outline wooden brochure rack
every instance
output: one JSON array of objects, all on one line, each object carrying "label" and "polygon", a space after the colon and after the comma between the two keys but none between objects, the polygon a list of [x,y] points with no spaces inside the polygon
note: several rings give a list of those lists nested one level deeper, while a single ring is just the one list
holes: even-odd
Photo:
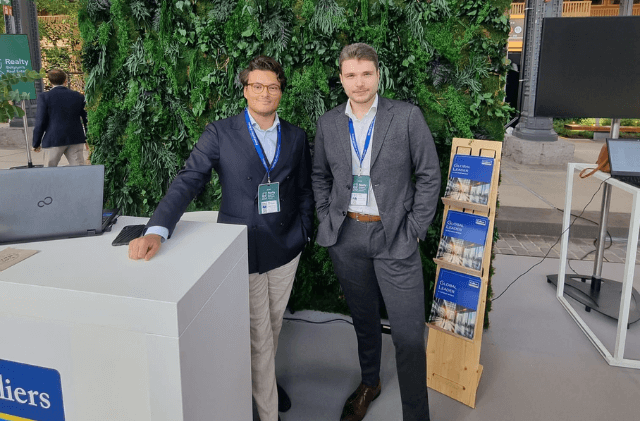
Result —
[{"label": "wooden brochure rack", "polygon": [[468,155],[488,157],[494,159],[488,203],[484,205],[458,201],[444,198],[443,231],[445,221],[450,210],[488,217],[489,223],[482,262],[481,270],[475,270],[452,264],[440,259],[433,259],[437,262],[436,280],[443,268],[479,277],[481,281],[474,336],[471,340],[449,332],[443,331],[431,324],[427,324],[430,328],[427,347],[427,386],[471,407],[475,408],[476,392],[483,368],[479,361],[482,338],[491,255],[502,146],[502,142],[455,138],[452,143],[451,164],[455,155]]}]

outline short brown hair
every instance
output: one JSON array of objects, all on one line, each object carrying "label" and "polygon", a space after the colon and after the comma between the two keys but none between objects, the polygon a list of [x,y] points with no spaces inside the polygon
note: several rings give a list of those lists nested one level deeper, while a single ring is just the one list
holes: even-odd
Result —
[{"label": "short brown hair", "polygon": [[54,85],[61,85],[65,83],[66,81],[66,74],[63,70],[59,69],[53,69],[49,71],[48,71],[47,75],[50,82]]},{"label": "short brown hair", "polygon": [[365,60],[373,62],[377,71],[379,68],[378,57],[377,53],[374,48],[364,43],[355,43],[345,46],[342,50],[339,57],[339,66],[340,74],[342,71],[342,66],[343,62],[350,59]]},{"label": "short brown hair", "polygon": [[275,73],[280,84],[280,88],[283,93],[287,84],[286,76],[279,62],[272,58],[267,56],[257,56],[251,60],[246,68],[240,72],[238,76],[242,86],[247,86],[249,74],[251,71],[258,70],[271,71]]}]

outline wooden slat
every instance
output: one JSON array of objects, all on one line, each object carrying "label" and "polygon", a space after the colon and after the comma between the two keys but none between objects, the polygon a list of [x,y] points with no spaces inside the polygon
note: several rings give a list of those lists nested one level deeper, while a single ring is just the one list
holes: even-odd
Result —
[{"label": "wooden slat", "polygon": [[510,13],[511,15],[520,14],[524,14],[525,4],[526,3],[511,3],[510,9]]},{"label": "wooden slat", "polygon": [[[587,125],[569,124],[565,124],[564,127],[569,130],[580,131],[605,132],[610,132],[612,127],[608,126],[597,126]],[[630,126],[620,126],[620,132],[640,133],[640,127]]]},{"label": "wooden slat", "polygon": [[563,3],[563,8],[562,17],[586,17],[590,16],[591,10],[591,1],[568,1]]}]

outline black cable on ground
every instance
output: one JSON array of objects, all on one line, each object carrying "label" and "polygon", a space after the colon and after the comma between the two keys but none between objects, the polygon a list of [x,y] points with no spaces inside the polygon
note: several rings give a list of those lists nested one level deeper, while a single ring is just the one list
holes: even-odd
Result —
[{"label": "black cable on ground", "polygon": [[568,231],[581,215],[585,212],[587,207],[593,200],[604,184],[610,177],[601,182],[598,188],[589,201],[585,206],[579,215],[575,217],[568,227],[563,231],[553,245],[549,249],[543,258],[523,273],[518,276],[497,296],[490,300],[492,302],[496,301],[499,298],[517,281],[523,276],[532,270],[532,269],[540,264],[546,259],[553,248],[560,240],[564,234],[564,233]]},{"label": "black cable on ground", "polygon": [[[353,326],[353,322],[343,319],[332,319],[324,321],[312,321],[304,319],[298,318],[290,318],[284,317],[283,320],[298,322],[308,323],[313,324],[327,324],[337,322],[343,322],[349,324]],[[391,334],[391,330],[390,326],[385,324],[381,324],[381,332],[387,334]]]}]

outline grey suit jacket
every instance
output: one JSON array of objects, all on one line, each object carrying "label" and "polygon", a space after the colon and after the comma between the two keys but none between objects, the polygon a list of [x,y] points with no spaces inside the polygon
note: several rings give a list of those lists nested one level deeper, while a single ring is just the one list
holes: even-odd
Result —
[{"label": "grey suit jacket", "polygon": [[[417,238],[424,239],[435,212],[440,190],[440,168],[434,141],[420,109],[410,104],[380,97],[371,148],[371,181],[385,234],[388,256],[380,256],[401,259],[413,254],[418,244]],[[327,247],[335,244],[346,215],[351,196],[352,174],[351,145],[345,103],[325,113],[318,121],[314,149],[315,153],[312,174],[312,183],[319,222],[317,241],[319,245]]]}]

